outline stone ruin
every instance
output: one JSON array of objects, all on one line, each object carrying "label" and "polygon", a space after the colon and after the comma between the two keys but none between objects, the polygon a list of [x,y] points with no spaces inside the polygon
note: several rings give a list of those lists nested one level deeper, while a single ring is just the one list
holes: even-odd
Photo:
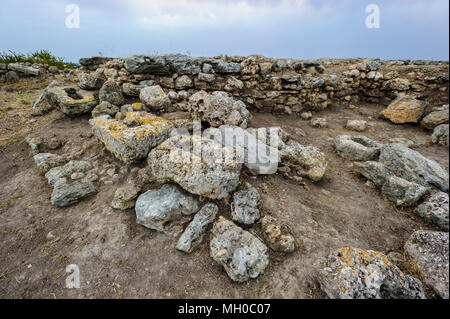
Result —
[{"label": "stone ruin", "polygon": [[[162,55],[134,55],[124,58],[94,57],[80,60],[81,67],[71,72],[78,77],[79,86],[66,87],[56,81],[51,83],[33,105],[34,115],[42,115],[55,108],[70,117],[91,113],[90,123],[93,133],[109,152],[126,165],[137,162],[144,163],[162,187],[144,192],[137,183],[117,189],[112,205],[117,210],[135,209],[138,223],[155,231],[164,231],[166,222],[188,217],[191,221],[179,239],[175,248],[189,254],[201,243],[211,225],[210,255],[235,282],[244,282],[263,274],[269,263],[268,249],[287,254],[297,250],[296,240],[282,222],[260,212],[258,190],[240,187],[240,175],[243,169],[256,176],[282,172],[285,166],[295,173],[291,178],[300,182],[304,176],[317,183],[326,175],[327,165],[325,156],[316,146],[304,146],[279,128],[251,129],[251,112],[267,112],[292,114],[310,120],[314,127],[327,127],[324,119],[312,118],[312,114],[333,105],[351,105],[361,101],[387,105],[386,109],[379,115],[396,124],[416,123],[433,132],[433,142],[448,147],[448,105],[432,109],[431,104],[448,103],[448,62],[368,59],[327,59],[313,60],[271,59],[262,56],[199,58],[178,54]],[[414,207],[419,215],[440,227],[444,233],[413,234],[412,241],[406,244],[408,253],[425,266],[422,245],[428,255],[439,254],[438,262],[447,264],[447,272],[439,264],[426,273],[425,282],[433,287],[443,298],[448,298],[448,175],[438,164],[409,149],[408,140],[382,144],[359,135],[343,135],[335,138],[335,150],[343,157],[355,162],[355,170],[369,180],[387,198],[399,206]],[[322,288],[330,298],[424,298],[422,283],[417,279],[404,274],[381,253],[353,248],[342,248],[317,262],[317,277]],[[91,163],[40,151],[36,146],[35,164],[53,189],[51,204],[60,207],[71,205],[96,192],[95,180],[89,173]],[[231,220],[218,215],[218,201],[231,198]],[[348,121],[347,129],[361,133],[368,127],[364,121]],[[2,69],[38,75],[30,66],[20,67],[10,65]],[[249,230],[255,222],[262,222],[263,238],[256,237]],[[411,71],[431,65],[437,70],[432,76]],[[436,282],[436,273],[447,282],[446,286]],[[439,245],[439,252],[431,251],[430,245]]]}]

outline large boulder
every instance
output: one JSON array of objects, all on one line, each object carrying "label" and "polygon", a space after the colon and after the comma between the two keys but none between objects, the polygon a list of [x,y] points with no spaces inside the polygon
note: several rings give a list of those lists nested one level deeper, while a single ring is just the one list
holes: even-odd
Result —
[{"label": "large boulder", "polygon": [[193,219],[189,224],[179,239],[176,248],[181,251],[188,253],[192,252],[202,241],[207,227],[214,221],[218,212],[218,206],[212,203],[207,203],[209,204],[204,205],[200,211],[196,213]]},{"label": "large boulder", "polygon": [[264,272],[269,263],[269,258],[267,248],[258,238],[248,232],[237,226],[232,222],[220,216],[219,219],[214,225],[212,231],[213,237],[210,243],[210,254],[213,259],[224,267],[225,271],[232,280],[238,282],[244,282],[256,278]]},{"label": "large boulder", "polygon": [[423,101],[418,101],[415,97],[407,96],[403,96],[398,98],[384,110],[380,114],[383,118],[387,119],[396,124],[414,123],[418,123],[422,117],[424,113],[426,105]]},{"label": "large boulder", "polygon": [[243,102],[239,100],[235,100],[225,92],[220,91],[216,91],[211,94],[209,94],[204,91],[200,91],[191,96],[189,100],[189,109],[192,114],[194,120],[199,120],[207,122],[213,127],[218,127],[224,124],[239,126],[246,129],[251,119],[251,115]]},{"label": "large boulder", "polygon": [[437,225],[441,229],[448,232],[449,230],[449,198],[448,193],[440,192],[436,192],[416,208],[416,212],[422,217],[427,220]]},{"label": "large boulder", "polygon": [[108,116],[100,116],[90,120],[91,125],[95,136],[104,144],[108,151],[114,154],[117,158],[126,163],[131,163],[146,157],[152,148],[158,145],[168,138],[173,127],[172,123],[160,117],[144,112],[128,112],[124,121],[120,121],[112,119]]},{"label": "large boulder", "polygon": [[175,73],[181,75],[192,75],[200,73],[201,71],[202,62],[201,59],[180,54],[171,54],[167,56],[167,60],[171,65]]},{"label": "large boulder", "polygon": [[174,185],[170,184],[165,184],[160,189],[148,191],[138,197],[135,207],[137,219],[137,223],[151,229],[162,231],[164,230],[164,224],[170,221],[173,221],[182,217],[191,215],[197,212],[200,207],[198,201],[191,195],[187,194]]},{"label": "large boulder", "polygon": [[444,299],[449,299],[449,233],[428,231],[416,231],[406,243],[404,248],[407,256],[415,263],[423,278],[424,283],[430,286]]},{"label": "large boulder", "polygon": [[358,172],[365,177],[373,182],[380,190],[385,197],[399,206],[410,207],[416,205],[420,200],[428,191],[428,189],[416,183],[408,181],[402,178],[396,176],[382,163],[371,161],[360,163],[355,163]]},{"label": "large boulder", "polygon": [[140,100],[147,106],[152,110],[159,111],[166,110],[171,104],[170,98],[168,96],[159,85],[151,86],[140,89]]},{"label": "large boulder", "polygon": [[286,147],[281,150],[281,158],[282,162],[291,163],[295,165],[299,165],[301,169],[303,175],[305,175],[310,179],[315,182],[320,181],[325,174],[327,168],[327,164],[324,153],[320,151],[317,147],[311,146],[304,146],[297,142],[292,140],[291,140],[286,143]]},{"label": "large boulder", "polygon": [[380,154],[379,161],[392,171],[395,175],[409,181],[422,185],[422,186],[435,188],[444,192],[448,192],[449,186],[449,177],[447,172],[436,162],[426,158],[418,152],[410,149],[404,145],[400,144],[387,144],[382,147]]},{"label": "large boulder", "polygon": [[170,65],[163,56],[159,55],[131,55],[125,59],[124,66],[126,70],[132,74],[156,74],[161,75],[170,74],[171,70]]},{"label": "large boulder", "polygon": [[222,199],[228,196],[228,194],[236,189],[239,184],[240,171],[242,164],[237,161],[235,150],[230,147],[224,147],[213,140],[183,135],[178,135],[170,138],[160,145],[151,151],[148,157],[148,163],[154,176],[161,182],[174,182],[190,193],[206,197],[212,199]]},{"label": "large boulder", "polygon": [[320,258],[315,264],[320,285],[323,291],[332,299],[425,299],[422,283],[417,279],[402,273],[398,268],[389,261],[388,257],[378,252],[346,247],[335,251],[325,258]]},{"label": "large boulder", "polygon": [[101,88],[99,94],[99,98],[100,102],[104,102],[105,101],[117,106],[122,106],[125,102],[125,100],[122,94],[121,88],[116,82],[112,81],[106,81]]},{"label": "large boulder", "polygon": [[231,214],[233,221],[246,225],[252,225],[260,219],[260,214],[258,206],[259,205],[260,197],[259,193],[257,189],[253,187],[245,190],[242,190],[234,193],[233,198],[233,202],[231,206]]},{"label": "large boulder", "polygon": [[244,163],[251,173],[257,175],[268,175],[276,173],[280,159],[278,148],[269,146],[245,130],[239,127],[230,125],[223,125],[218,128],[209,128],[203,132],[203,137],[212,139],[222,145],[234,148],[237,154],[237,159],[240,163]]},{"label": "large boulder", "polygon": [[340,156],[351,160],[358,161],[368,161],[377,159],[382,145],[364,136],[340,135],[334,139],[334,144],[337,151]]}]

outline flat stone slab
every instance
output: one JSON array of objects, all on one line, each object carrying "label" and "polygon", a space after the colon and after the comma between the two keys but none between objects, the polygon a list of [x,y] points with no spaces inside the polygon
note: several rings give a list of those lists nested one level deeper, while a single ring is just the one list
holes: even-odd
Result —
[{"label": "flat stone slab", "polygon": [[90,92],[71,87],[53,86],[46,89],[46,98],[50,105],[59,108],[61,112],[68,116],[76,116],[88,113],[90,113],[98,103],[91,91]]},{"label": "flat stone slab", "polygon": [[[160,117],[144,112],[128,112],[124,121],[120,121],[112,119],[108,116],[102,116],[89,120],[95,136],[101,141],[110,152],[114,154],[117,158],[126,163],[131,163],[143,158],[146,158],[151,149],[160,144],[169,137],[171,129],[175,126],[171,122]],[[129,126],[124,123],[131,125],[138,125],[136,126]]]}]

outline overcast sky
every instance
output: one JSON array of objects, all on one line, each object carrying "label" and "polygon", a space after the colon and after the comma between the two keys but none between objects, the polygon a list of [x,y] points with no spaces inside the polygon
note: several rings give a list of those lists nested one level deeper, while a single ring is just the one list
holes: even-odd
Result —
[{"label": "overcast sky", "polygon": [[[52,0],[0,0],[0,51],[11,50],[25,52],[41,49],[47,49],[69,61],[77,61],[81,57],[97,55],[114,56],[125,56],[132,53],[187,53],[194,56],[237,55],[262,54],[269,57],[292,58],[302,59],[328,57],[379,57],[383,59],[426,59],[449,60],[449,0],[337,0],[184,0],[74,0],[70,1]],[[367,17],[366,6],[372,3],[380,7],[380,28],[367,29],[365,22]],[[66,5],[77,4],[80,10],[80,28],[66,28],[66,20],[69,15],[66,11]]]}]

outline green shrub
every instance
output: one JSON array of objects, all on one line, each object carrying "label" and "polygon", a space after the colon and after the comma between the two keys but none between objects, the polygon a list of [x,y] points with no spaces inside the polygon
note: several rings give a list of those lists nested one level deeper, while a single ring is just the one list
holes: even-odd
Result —
[{"label": "green shrub", "polygon": [[5,64],[22,62],[23,63],[27,62],[32,63],[46,64],[50,66],[55,66],[60,69],[69,68],[74,68],[74,65],[70,62],[64,62],[64,59],[53,55],[47,50],[41,50],[25,54],[17,53],[13,51],[4,52],[0,52],[0,63],[5,63]]}]

